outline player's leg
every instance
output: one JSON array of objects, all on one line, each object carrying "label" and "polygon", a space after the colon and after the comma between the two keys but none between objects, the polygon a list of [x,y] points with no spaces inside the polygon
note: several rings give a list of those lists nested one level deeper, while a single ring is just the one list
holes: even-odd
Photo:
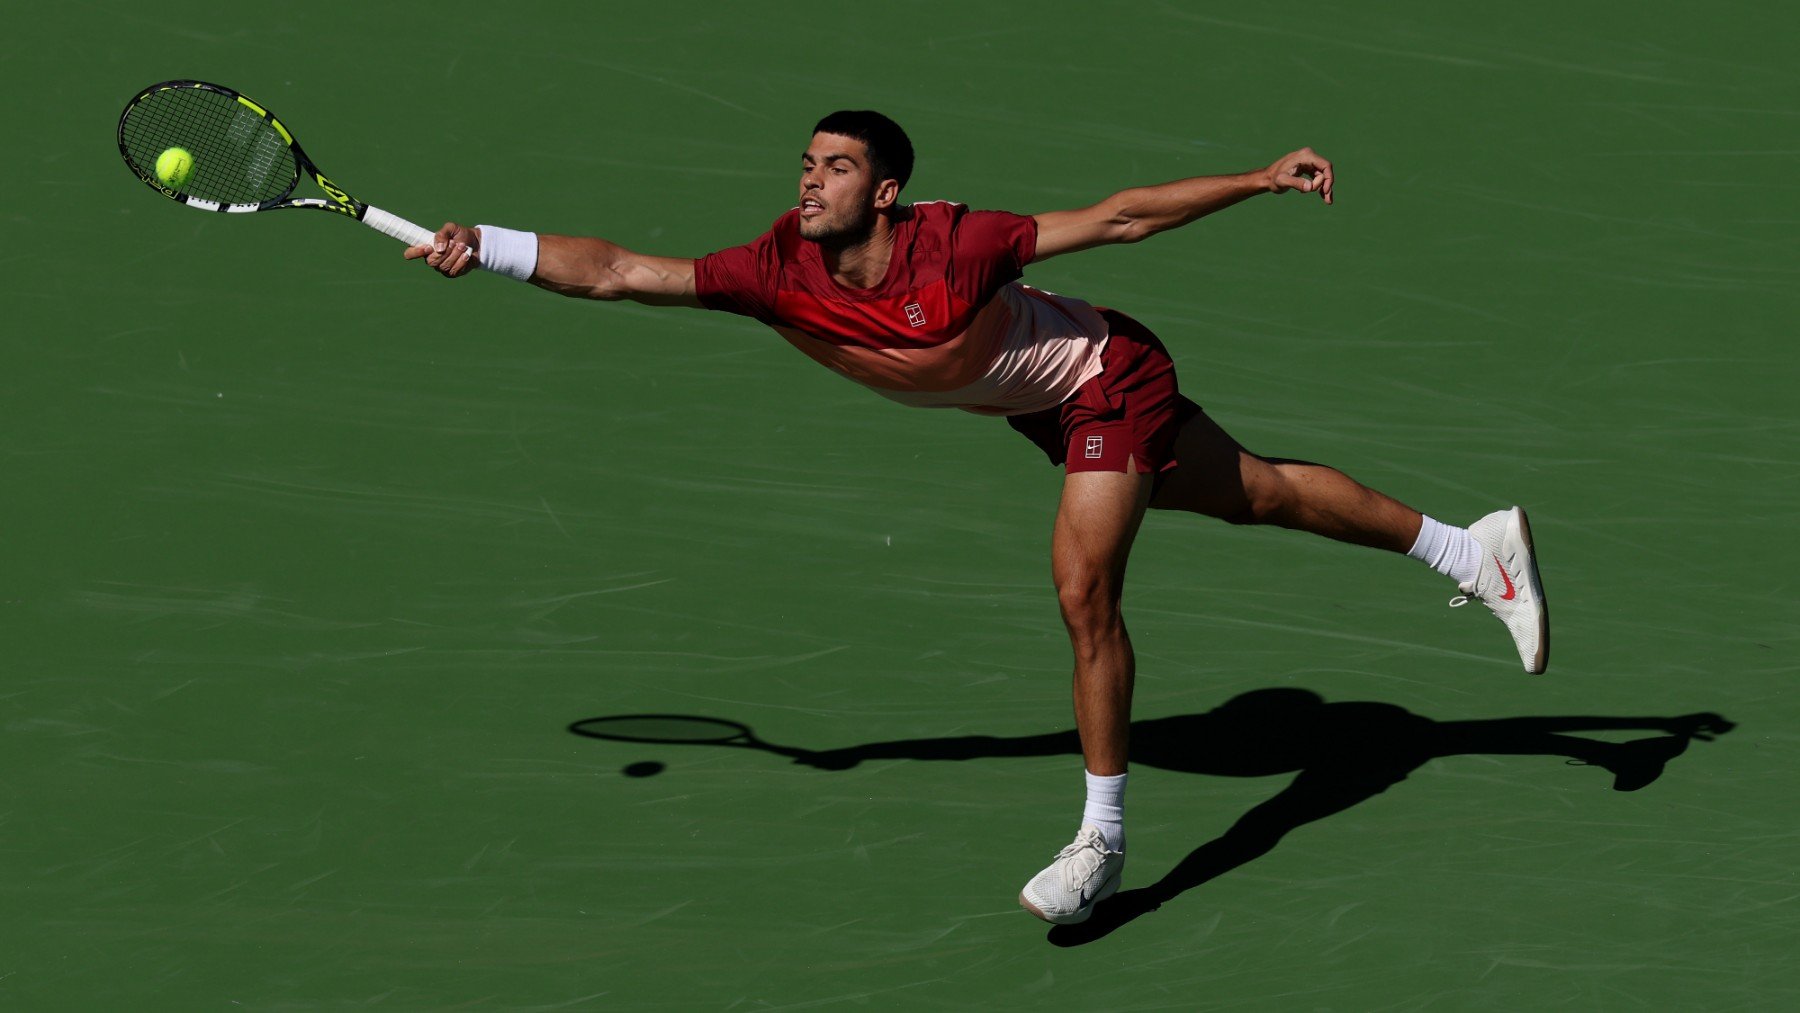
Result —
[{"label": "player's leg", "polygon": [[1308,462],[1267,458],[1248,452],[1203,412],[1196,411],[1176,436],[1174,456],[1179,466],[1164,474],[1151,504],[1154,508],[1190,511],[1239,524],[1271,524],[1313,533],[1341,541],[1406,553],[1457,581],[1464,594],[1482,600],[1508,628],[1527,672],[1543,672],[1548,662],[1548,619],[1528,521],[1519,507],[1489,514],[1465,529],[1441,523],[1331,468]]},{"label": "player's leg", "polygon": [[1180,464],[1163,476],[1152,503],[1153,507],[1199,513],[1239,524],[1269,524],[1309,532],[1340,541],[1405,553],[1420,535],[1423,517],[1418,511],[1327,466],[1301,461],[1263,458],[1247,451],[1204,412],[1198,412],[1184,425],[1175,441],[1175,458]]},{"label": "player's leg", "polygon": [[1074,705],[1087,771],[1102,777],[1125,773],[1135,659],[1120,607],[1128,555],[1150,498],[1151,476],[1133,473],[1079,472],[1066,475],[1053,535],[1052,568],[1060,609],[1074,652]]},{"label": "player's leg", "polygon": [[1074,652],[1073,696],[1078,729],[1087,773],[1088,799],[1077,838],[1021,890],[1020,903],[1042,919],[1063,924],[1086,920],[1094,904],[1118,890],[1124,857],[1122,814],[1135,660],[1120,605],[1128,555],[1151,495],[1152,477],[1137,472],[1128,459],[1124,471],[1078,471],[1066,475],[1053,536],[1053,574],[1061,612]]}]

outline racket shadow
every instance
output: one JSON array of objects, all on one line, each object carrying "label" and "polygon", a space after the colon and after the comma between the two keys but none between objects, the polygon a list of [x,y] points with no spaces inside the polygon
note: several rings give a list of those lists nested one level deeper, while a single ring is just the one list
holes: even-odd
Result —
[{"label": "racket shadow", "polygon": [[[1693,740],[1708,741],[1736,726],[1719,715],[1707,713],[1668,717],[1576,715],[1437,721],[1385,702],[1328,702],[1316,693],[1294,687],[1248,691],[1209,712],[1135,721],[1131,727],[1131,763],[1197,775],[1241,777],[1295,775],[1281,791],[1248,811],[1220,836],[1196,847],[1154,884],[1121,892],[1099,905],[1087,923],[1050,928],[1047,939],[1057,946],[1077,946],[1096,941],[1197,887],[1268,853],[1293,829],[1333,816],[1390,789],[1431,759],[1462,755],[1541,755],[1610,772],[1614,791],[1637,791],[1654,783]],[[739,723],[695,716],[651,715],[660,722],[676,718],[695,721],[695,734],[712,728],[712,738],[703,744],[758,749],[822,771],[848,770],[867,760],[971,761],[980,759],[1081,754],[1075,729],[1030,736],[960,736],[884,741],[828,750],[811,750],[765,743]],[[569,731],[594,738],[620,738],[599,731],[619,729],[628,716],[575,721]],[[1631,730],[1659,733],[1625,742],[1611,742],[1570,733]]]}]

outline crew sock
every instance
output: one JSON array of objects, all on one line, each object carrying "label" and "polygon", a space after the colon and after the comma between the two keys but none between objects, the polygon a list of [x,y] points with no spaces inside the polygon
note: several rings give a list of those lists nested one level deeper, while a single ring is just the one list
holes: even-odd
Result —
[{"label": "crew sock", "polygon": [[1428,516],[1422,516],[1422,526],[1416,542],[1408,552],[1410,557],[1421,561],[1460,584],[1474,581],[1479,572],[1482,549],[1467,529],[1444,524]]},{"label": "crew sock", "polygon": [[1123,824],[1123,800],[1128,774],[1101,776],[1086,771],[1086,801],[1083,814],[1083,824],[1095,827],[1101,832],[1108,850],[1122,853],[1125,849],[1125,834]]}]

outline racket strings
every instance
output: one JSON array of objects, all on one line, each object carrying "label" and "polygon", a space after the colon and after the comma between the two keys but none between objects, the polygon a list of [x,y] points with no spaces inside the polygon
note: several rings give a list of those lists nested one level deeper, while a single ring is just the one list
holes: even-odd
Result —
[{"label": "racket strings", "polygon": [[128,161],[140,175],[155,178],[155,162],[168,147],[183,147],[194,157],[193,177],[178,189],[185,195],[226,204],[256,204],[285,197],[298,181],[298,167],[286,139],[264,118],[229,95],[203,88],[177,87],[152,92],[133,105],[120,129]]}]

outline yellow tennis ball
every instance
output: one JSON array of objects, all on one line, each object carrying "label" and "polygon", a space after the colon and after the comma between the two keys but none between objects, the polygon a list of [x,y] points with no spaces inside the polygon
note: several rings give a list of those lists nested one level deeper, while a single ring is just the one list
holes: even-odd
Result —
[{"label": "yellow tennis ball", "polygon": [[158,177],[164,184],[178,190],[184,187],[192,178],[195,168],[193,156],[185,149],[180,147],[172,147],[163,151],[156,161],[155,170]]}]

